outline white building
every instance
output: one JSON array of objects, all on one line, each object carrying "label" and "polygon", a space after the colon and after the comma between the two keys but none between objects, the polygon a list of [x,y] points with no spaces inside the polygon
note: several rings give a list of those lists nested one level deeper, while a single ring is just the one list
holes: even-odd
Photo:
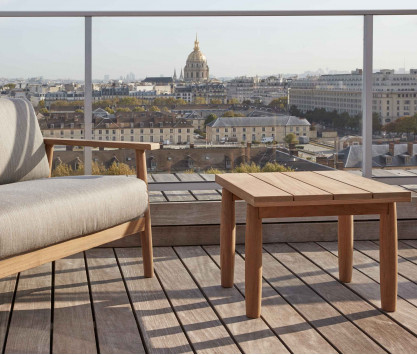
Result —
[{"label": "white building", "polygon": [[[347,112],[352,115],[360,114],[362,111],[362,69],[357,69],[349,74],[325,75],[314,77],[309,77],[302,79],[293,80],[289,92],[289,106],[295,106],[302,111],[312,110],[315,108],[324,108],[328,111],[336,110],[340,113]],[[385,69],[373,74],[373,101],[372,110],[380,115],[383,124],[396,120],[399,117],[413,115],[417,112],[417,69],[410,69],[410,72],[406,74],[397,74],[392,70]]]}]

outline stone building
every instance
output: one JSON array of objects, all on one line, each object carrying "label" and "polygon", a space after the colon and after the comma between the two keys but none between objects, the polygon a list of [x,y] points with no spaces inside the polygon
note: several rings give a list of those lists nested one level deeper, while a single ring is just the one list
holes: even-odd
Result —
[{"label": "stone building", "polygon": [[196,35],[196,39],[194,43],[194,49],[189,55],[186,62],[186,66],[184,68],[184,80],[188,82],[200,82],[207,81],[209,77],[209,68],[207,64],[207,60],[203,53],[200,50],[199,46],[199,42]]},{"label": "stone building", "polygon": [[261,142],[263,138],[272,140],[280,143],[284,141],[285,136],[291,133],[297,136],[305,136],[310,137],[310,124],[307,120],[293,116],[269,116],[267,117],[220,117],[206,126],[207,141],[214,144],[222,142]]}]

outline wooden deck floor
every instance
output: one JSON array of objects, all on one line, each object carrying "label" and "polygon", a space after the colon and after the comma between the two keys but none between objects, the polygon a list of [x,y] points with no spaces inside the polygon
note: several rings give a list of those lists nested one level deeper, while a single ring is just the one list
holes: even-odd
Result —
[{"label": "wooden deck floor", "polygon": [[107,248],[97,249],[33,269],[0,281],[0,335],[4,352],[33,353],[255,353],[416,353],[417,346],[417,241],[400,241],[398,312],[386,314],[380,310],[379,289],[378,244],[368,241],[355,242],[353,283],[346,285],[337,282],[337,244],[333,242],[281,244],[265,244],[263,262],[263,310],[261,319],[247,319],[245,315],[244,292],[244,249],[238,246],[235,287],[227,290],[220,287],[219,246],[163,247],[154,249],[156,278],[143,279],[140,248]]}]

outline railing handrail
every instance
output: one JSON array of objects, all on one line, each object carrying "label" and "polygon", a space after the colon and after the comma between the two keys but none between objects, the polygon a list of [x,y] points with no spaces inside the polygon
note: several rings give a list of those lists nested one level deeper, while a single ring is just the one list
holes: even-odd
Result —
[{"label": "railing handrail", "polygon": [[181,11],[106,11],[0,11],[0,17],[258,17],[295,16],[353,16],[376,15],[417,15],[417,9],[395,9],[375,10],[370,9],[368,10],[222,10],[200,11],[191,11],[187,10]]}]

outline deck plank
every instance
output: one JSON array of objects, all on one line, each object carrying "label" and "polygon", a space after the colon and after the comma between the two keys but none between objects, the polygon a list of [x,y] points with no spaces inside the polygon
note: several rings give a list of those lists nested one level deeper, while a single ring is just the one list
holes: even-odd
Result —
[{"label": "deck plank", "polygon": [[171,247],[160,247],[154,249],[154,260],[155,270],[184,328],[194,348],[197,353],[240,353],[238,348],[209,304]]},{"label": "deck plank", "polygon": [[56,261],[55,266],[54,303],[53,345],[52,347],[53,353],[97,353],[93,319],[90,301],[90,297],[84,259],[84,255],[80,253],[75,255]]},{"label": "deck plank", "polygon": [[224,288],[220,286],[220,271],[213,261],[201,247],[175,247],[175,249],[204,292],[207,297],[215,308],[217,312],[224,321],[226,325],[245,353],[290,353],[261,318],[255,319],[250,319],[246,317],[244,297],[234,288]]},{"label": "deck plank", "polygon": [[100,353],[146,353],[142,343],[140,335],[125,288],[114,254],[113,249],[109,248],[86,250],[88,274],[90,278],[91,288],[97,331]]},{"label": "deck plank", "polygon": [[398,252],[401,256],[414,263],[417,263],[417,241],[415,240],[406,240],[402,241],[399,241]]},{"label": "deck plank", "polygon": [[162,193],[161,191],[149,191],[149,199],[150,203],[161,202],[167,202],[167,201],[165,197]]},{"label": "deck plank", "polygon": [[[379,279],[379,266],[375,267],[375,261],[371,259],[364,259],[368,257],[355,249],[354,252],[354,263],[353,278],[352,282],[346,285],[370,302],[375,306],[379,308],[381,306],[380,299],[380,288],[378,283]],[[415,334],[417,334],[417,308],[409,302],[410,299],[405,300],[401,298],[398,298],[397,303],[397,311],[388,313],[389,316]],[[337,257],[338,254],[337,247],[334,242],[321,242],[317,243]],[[338,277],[338,266],[337,259],[329,257],[329,261],[333,262],[326,268],[334,277]],[[366,270],[366,275],[358,271],[359,269]],[[355,241],[355,246],[359,243]]]},{"label": "deck plank", "polygon": [[196,199],[192,196],[190,192],[186,190],[182,191],[164,191],[164,193],[167,198],[169,202],[177,202],[192,201],[196,201]]},{"label": "deck plank", "polygon": [[20,274],[14,306],[5,351],[7,353],[50,353],[51,319],[51,299],[52,277],[52,264],[48,263],[26,271]]},{"label": "deck plank", "polygon": [[214,182],[215,180],[215,174],[200,173],[199,175],[206,181],[209,181]]},{"label": "deck plank", "polygon": [[[281,256],[281,260],[304,280],[328,301],[365,332],[391,353],[409,353],[417,350],[417,338],[384,314],[378,309],[374,307],[360,297],[335,279],[328,273],[324,270],[334,270],[334,263],[328,261],[333,258],[330,253],[315,243],[295,243],[291,244],[295,249],[292,252],[290,247],[285,245],[280,249],[285,252],[285,256]],[[316,262],[322,269],[310,262],[306,257]],[[367,284],[372,284],[370,278]]]},{"label": "deck plank", "polygon": [[158,174],[152,174],[152,175],[154,182],[179,182],[179,180],[174,174],[166,173],[162,173]]},{"label": "deck plank", "polygon": [[[263,301],[263,308],[262,315],[265,320],[273,329],[293,353],[338,353],[300,314],[295,311],[293,307],[289,304],[265,281],[263,281],[262,291]],[[245,264],[243,258],[237,255],[235,262],[235,284],[241,293],[245,294]],[[220,262],[220,250],[219,246],[206,246],[204,248],[215,261],[219,268]]]},{"label": "deck plank", "polygon": [[198,201],[217,201],[221,200],[221,195],[215,190],[192,190],[191,193],[196,197]]},{"label": "deck plank", "polygon": [[204,180],[199,174],[195,173],[190,174],[186,173],[176,173],[177,178],[182,182],[191,182],[204,181]]},{"label": "deck plank", "polygon": [[191,348],[171,307],[157,278],[145,278],[143,272],[143,264],[141,252],[141,248],[124,248],[115,250],[118,258],[131,300],[144,336],[144,340],[147,344],[147,348],[150,353],[194,353]]},{"label": "deck plank", "polygon": [[[272,255],[280,259],[282,255],[280,251],[275,248],[268,248],[273,245],[266,244],[265,249],[272,253],[263,252],[263,271],[264,277],[284,298],[288,302],[301,314],[340,352],[345,353],[384,353],[385,351],[355,326],[343,315],[334,308],[295,275],[277,261]],[[243,255],[244,249],[240,245],[237,249]]]}]

